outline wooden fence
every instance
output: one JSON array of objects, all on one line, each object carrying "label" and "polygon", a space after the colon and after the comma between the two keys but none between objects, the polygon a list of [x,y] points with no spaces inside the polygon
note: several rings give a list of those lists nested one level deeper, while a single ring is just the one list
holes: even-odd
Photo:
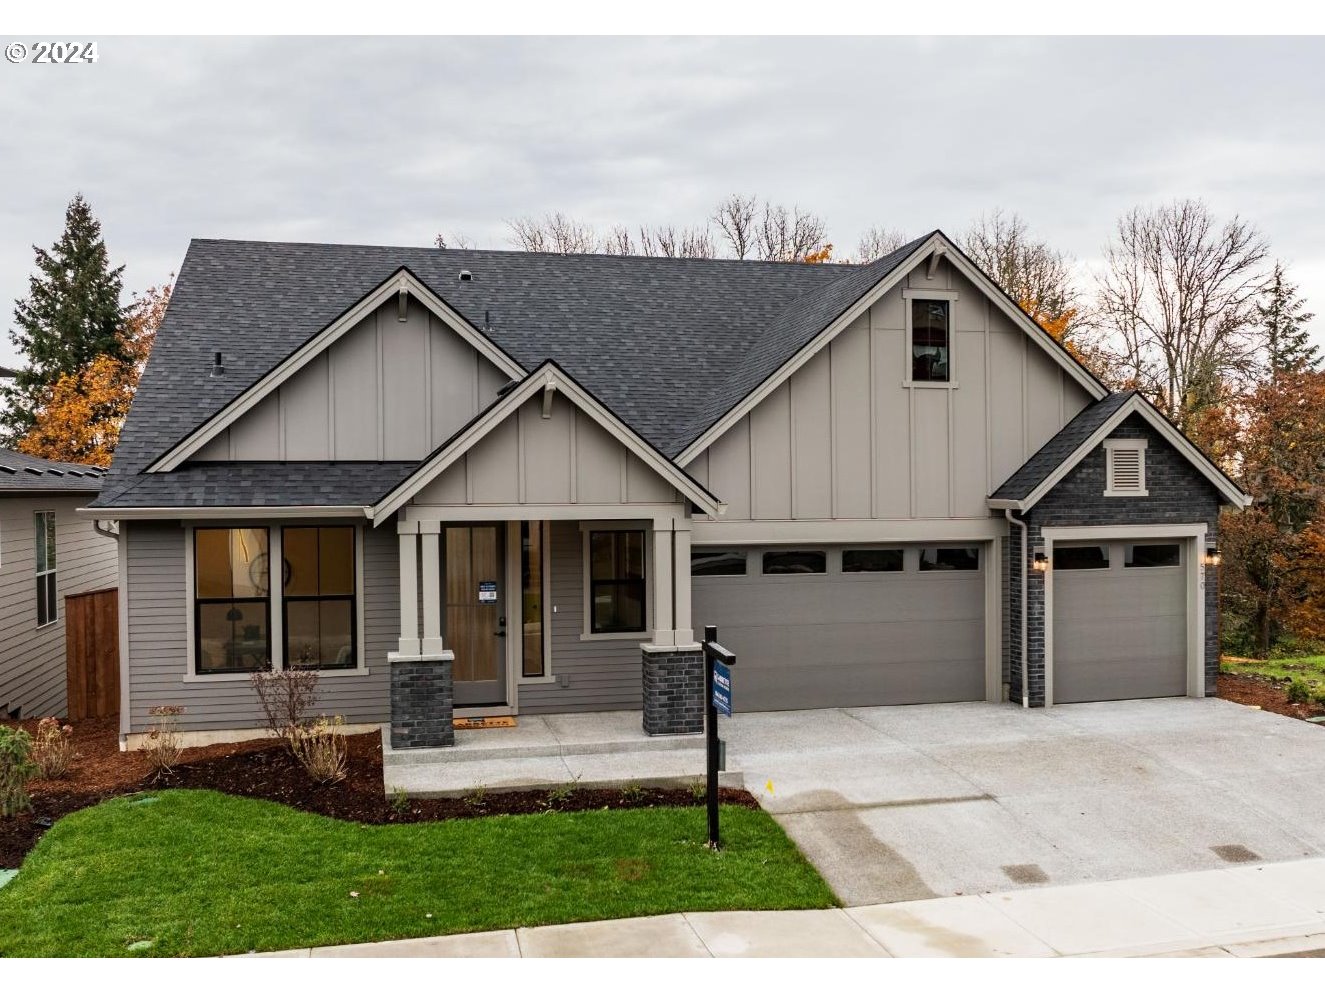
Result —
[{"label": "wooden fence", "polygon": [[70,720],[108,717],[118,713],[120,700],[118,611],[118,591],[112,588],[65,597],[68,714]]}]

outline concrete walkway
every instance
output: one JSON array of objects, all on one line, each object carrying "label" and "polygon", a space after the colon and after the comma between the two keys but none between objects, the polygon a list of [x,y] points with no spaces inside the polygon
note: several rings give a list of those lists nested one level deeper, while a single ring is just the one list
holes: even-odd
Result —
[{"label": "concrete walkway", "polygon": [[1325,948],[1325,858],[1286,863],[1239,867],[1139,879],[819,911],[691,913],[269,953],[281,957],[967,957],[1147,956],[1256,957],[1303,954]]}]

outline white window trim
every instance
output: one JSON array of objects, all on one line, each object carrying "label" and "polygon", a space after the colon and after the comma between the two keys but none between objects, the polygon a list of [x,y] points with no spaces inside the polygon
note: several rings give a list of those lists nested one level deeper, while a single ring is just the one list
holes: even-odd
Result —
[{"label": "white window trim", "polygon": [[283,527],[352,526],[355,531],[356,668],[316,670],[321,678],[337,678],[365,676],[372,672],[366,658],[364,624],[364,566],[363,562],[364,528],[358,524],[289,521],[225,522],[218,524],[203,521],[185,524],[186,658],[185,683],[235,682],[250,681],[252,672],[199,674],[196,670],[195,611],[195,530],[215,527],[232,528],[264,528],[268,531],[270,636],[272,671],[281,671],[285,668],[283,619],[281,590],[276,581],[277,576],[275,564],[283,561]]},{"label": "white window trim", "polygon": [[[904,353],[903,368],[904,372],[903,387],[911,389],[958,389],[955,319],[955,304],[959,297],[955,291],[935,290],[903,289],[902,293],[905,328],[903,339]],[[912,300],[927,300],[944,301],[948,303],[948,332],[949,378],[946,382],[932,381],[916,381],[911,378],[912,362],[913,309],[911,304]]]},{"label": "white window trim", "polygon": [[[1108,497],[1145,497],[1149,495],[1146,480],[1146,460],[1147,440],[1136,438],[1109,438],[1102,443],[1106,453],[1106,486],[1103,496]],[[1118,450],[1139,452],[1139,478],[1140,488],[1136,490],[1115,490],[1113,486],[1114,468],[1114,452]]]},{"label": "white window trim", "polygon": [[[653,555],[652,548],[652,527],[650,522],[615,520],[611,521],[580,521],[582,539],[582,594],[583,614],[580,641],[648,641],[654,629],[654,584],[652,580]],[[590,533],[603,531],[642,531],[644,536],[645,624],[643,630],[624,632],[592,633],[592,614],[590,556]]]},{"label": "white window trim", "polygon": [[[58,535],[59,521],[55,510],[42,509],[33,511],[34,566],[37,549],[36,526],[37,519],[49,514],[54,521],[57,542],[56,553],[56,567],[50,570],[34,569],[34,579],[33,588],[36,593],[36,580],[52,574],[56,575],[56,586],[55,599],[51,606],[53,616],[44,624],[37,624],[36,630],[44,630],[58,623],[63,615],[60,609],[59,586],[60,588],[59,573]],[[34,603],[34,617],[39,617],[40,597],[45,593],[38,593]]]},{"label": "white window trim", "polygon": [[[531,526],[537,525],[541,530],[543,546],[542,594],[543,600],[543,676],[523,676],[523,638],[517,639],[520,649],[514,662],[516,685],[543,685],[555,683],[556,679],[553,668],[552,647],[551,578],[551,521],[531,521]],[[522,598],[522,571],[520,565],[520,555],[522,550],[517,547],[514,562],[514,573],[516,580],[517,595]],[[513,530],[518,547],[519,522],[515,522]]]}]

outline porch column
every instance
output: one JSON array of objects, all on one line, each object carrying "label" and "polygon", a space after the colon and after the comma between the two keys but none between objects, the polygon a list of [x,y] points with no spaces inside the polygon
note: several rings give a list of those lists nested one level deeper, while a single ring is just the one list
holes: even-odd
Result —
[{"label": "porch column", "polygon": [[427,521],[419,523],[422,548],[423,635],[422,642],[422,655],[440,655],[444,650],[441,619],[440,522]]},{"label": "porch column", "polygon": [[676,634],[673,627],[673,558],[671,522],[666,522],[667,530],[661,530],[659,522],[655,522],[653,533],[653,547],[652,551],[653,569],[654,613],[655,626],[652,644],[660,647],[676,645]]},{"label": "porch column", "polygon": [[676,645],[683,646],[695,643],[694,625],[692,620],[691,577],[691,534],[688,521],[677,522],[677,529],[673,534],[674,564],[675,614],[674,620]]},{"label": "porch column", "polygon": [[422,650],[419,637],[418,608],[418,523],[402,520],[397,523],[399,542],[400,600],[400,635],[398,645],[398,653],[403,656],[418,657]]}]

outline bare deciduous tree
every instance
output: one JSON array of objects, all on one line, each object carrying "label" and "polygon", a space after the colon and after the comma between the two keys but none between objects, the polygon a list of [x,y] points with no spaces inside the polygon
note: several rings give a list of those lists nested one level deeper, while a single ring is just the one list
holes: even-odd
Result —
[{"label": "bare deciduous tree", "polygon": [[604,239],[602,250],[605,254],[625,256],[640,254],[629,229],[623,225],[614,225]]},{"label": "bare deciduous tree", "polygon": [[1203,201],[1177,200],[1153,209],[1135,208],[1118,221],[1114,239],[1106,247],[1106,266],[1098,281],[1098,307],[1108,338],[1102,343],[1123,375],[1149,394],[1169,417],[1184,428],[1225,379],[1242,380],[1254,372],[1259,339],[1255,332],[1256,304],[1266,285],[1267,244],[1254,226],[1237,216],[1219,225]]},{"label": "bare deciduous tree", "polygon": [[1026,222],[1016,213],[1005,214],[1000,208],[979,217],[959,239],[960,246],[982,270],[988,274],[1038,322],[1061,322],[1068,331],[1077,323],[1079,294],[1073,283],[1070,259],[1044,242],[1031,237]]},{"label": "bare deciduous tree", "polygon": [[716,253],[711,233],[707,228],[680,228],[670,225],[640,229],[640,254],[672,258],[714,258]]},{"label": "bare deciduous tree", "polygon": [[753,251],[756,239],[755,220],[760,205],[757,197],[732,194],[720,202],[710,220],[718,226],[729,246],[733,257],[737,259],[744,259]]},{"label": "bare deciduous tree", "polygon": [[510,241],[523,251],[568,254],[592,253],[597,250],[599,240],[592,226],[569,217],[558,211],[546,215],[541,219],[527,217],[517,218],[507,222],[512,234]]},{"label": "bare deciduous tree", "polygon": [[477,247],[472,238],[461,232],[439,232],[434,239],[435,247],[442,249],[450,249],[471,250]]},{"label": "bare deciduous tree", "polygon": [[871,226],[858,242],[856,255],[853,261],[859,264],[867,264],[892,253],[910,240],[906,234],[899,229]]},{"label": "bare deciduous tree", "polygon": [[825,245],[826,226],[823,220],[815,215],[804,212],[797,206],[789,210],[785,206],[765,203],[756,235],[755,247],[758,255],[762,260],[787,262],[804,260],[809,254],[821,252]]}]

